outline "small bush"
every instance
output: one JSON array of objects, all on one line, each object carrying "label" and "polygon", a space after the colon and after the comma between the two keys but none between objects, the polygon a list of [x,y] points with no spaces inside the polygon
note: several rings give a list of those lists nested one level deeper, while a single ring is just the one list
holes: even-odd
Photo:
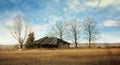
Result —
[{"label": "small bush", "polygon": [[33,48],[34,36],[34,32],[32,32],[28,34],[28,38],[25,45],[26,48]]}]

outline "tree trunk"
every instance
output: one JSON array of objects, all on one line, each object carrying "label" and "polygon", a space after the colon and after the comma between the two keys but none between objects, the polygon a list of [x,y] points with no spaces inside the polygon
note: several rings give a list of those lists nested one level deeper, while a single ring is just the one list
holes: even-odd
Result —
[{"label": "tree trunk", "polygon": [[91,48],[91,30],[89,28],[89,48]]},{"label": "tree trunk", "polygon": [[20,48],[23,49],[23,45],[21,44],[20,43]]},{"label": "tree trunk", "polygon": [[20,49],[23,49],[23,42],[21,41],[19,41],[20,45]]},{"label": "tree trunk", "polygon": [[89,48],[91,48],[91,40],[89,38]]},{"label": "tree trunk", "polygon": [[77,48],[77,42],[75,42],[75,48]]},{"label": "tree trunk", "polygon": [[62,41],[62,32],[60,32],[60,38]]},{"label": "tree trunk", "polygon": [[62,37],[60,36],[61,41],[62,39]]},{"label": "tree trunk", "polygon": [[75,30],[75,48],[77,48],[77,34]]}]

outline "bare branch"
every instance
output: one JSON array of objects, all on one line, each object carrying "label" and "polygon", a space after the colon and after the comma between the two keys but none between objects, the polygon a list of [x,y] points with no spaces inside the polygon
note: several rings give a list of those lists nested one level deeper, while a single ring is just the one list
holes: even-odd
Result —
[{"label": "bare branch", "polygon": [[8,28],[12,36],[19,42],[21,49],[23,48],[23,45],[27,36],[28,31],[28,27],[26,23],[24,22],[26,22],[23,18],[23,17],[19,15],[17,16],[13,19],[14,21],[13,22],[13,26],[12,26]]},{"label": "bare branch", "polygon": [[97,22],[90,18],[87,18],[84,22],[84,27],[85,33],[83,33],[87,36],[85,38],[87,39],[89,43],[89,47],[91,47],[91,42],[97,39],[98,32],[97,29],[97,25],[98,27]]},{"label": "bare branch", "polygon": [[61,39],[63,39],[65,37],[65,33],[66,27],[67,25],[65,21],[60,20],[58,21],[57,21],[55,25],[52,27],[51,33],[55,35],[56,36],[57,36]]},{"label": "bare branch", "polygon": [[78,21],[75,19],[71,21],[70,20],[69,26],[70,24],[70,31],[69,36],[72,36],[68,38],[70,38],[74,41],[75,45],[75,47],[77,47],[78,41],[80,37],[80,29],[78,28],[82,28],[80,26],[80,21]]}]

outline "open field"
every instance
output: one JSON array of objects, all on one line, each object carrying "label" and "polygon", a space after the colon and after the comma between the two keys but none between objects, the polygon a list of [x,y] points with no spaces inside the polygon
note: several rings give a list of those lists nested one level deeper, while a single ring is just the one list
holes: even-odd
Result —
[{"label": "open field", "polygon": [[92,49],[84,48],[80,48],[78,49],[55,49],[51,50],[47,49],[41,49],[25,50],[21,50],[5,51],[0,51],[0,65],[120,65],[120,48],[103,49],[99,49],[91,48]]}]

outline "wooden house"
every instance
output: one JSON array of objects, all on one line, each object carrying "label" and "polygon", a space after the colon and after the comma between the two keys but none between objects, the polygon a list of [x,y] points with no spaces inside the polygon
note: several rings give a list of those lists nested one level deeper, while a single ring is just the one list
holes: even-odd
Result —
[{"label": "wooden house", "polygon": [[38,40],[35,40],[33,43],[34,47],[37,48],[69,48],[70,43],[67,42],[56,37],[45,37]]}]

